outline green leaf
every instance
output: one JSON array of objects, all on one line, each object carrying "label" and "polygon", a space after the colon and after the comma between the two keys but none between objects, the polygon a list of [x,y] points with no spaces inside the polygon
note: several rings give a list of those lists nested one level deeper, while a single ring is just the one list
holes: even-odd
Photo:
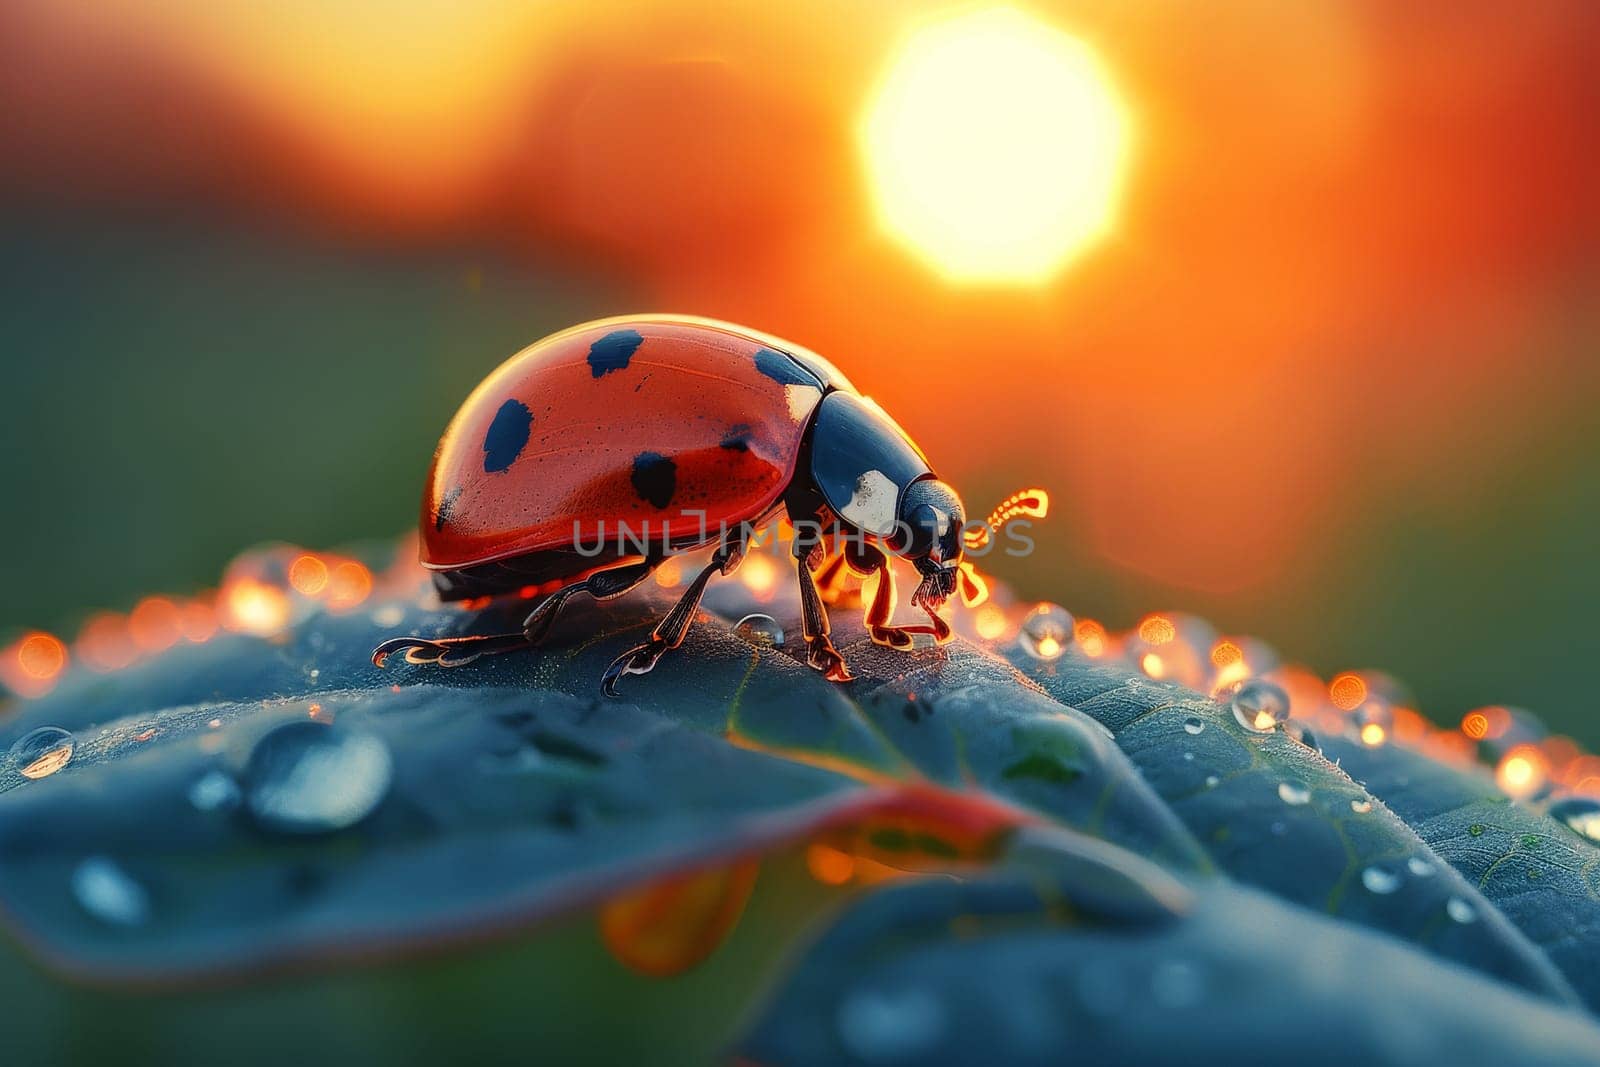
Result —
[{"label": "green leaf", "polygon": [[1371,748],[1354,739],[1334,738],[1325,743],[1325,752],[1410,826],[1505,915],[1558,966],[1593,1011],[1600,1008],[1600,847],[1535,808],[1507,800],[1484,769],[1464,769],[1432,761],[1409,749],[1391,745]]},{"label": "green leaf", "polygon": [[[860,649],[861,682],[841,689],[781,653],[755,648],[708,621],[649,677],[631,680],[630,701],[606,701],[596,691],[600,670],[651,625],[635,608],[575,611],[567,630],[603,629],[603,638],[453,669],[376,669],[367,656],[384,632],[364,616],[314,616],[278,644],[237,637],[174,652],[107,680],[85,675],[28,708],[11,733],[48,721],[85,734],[71,764],[53,777],[29,783],[14,771],[0,779],[0,869],[0,899],[30,942],[61,969],[83,974],[196,973],[451,936],[452,931],[536,918],[703,859],[749,851],[804,833],[839,806],[908,781],[985,794],[1028,813],[1157,856],[1181,870],[1201,870],[1204,855],[1097,724],[1020,684],[1006,666],[971,648],[923,662]],[[305,717],[314,701],[324,716],[384,738],[397,764],[395,789],[376,818],[326,841],[263,844],[247,820],[196,812],[186,791],[209,768],[242,775],[251,745],[272,725]],[[63,894],[77,862],[101,853],[122,858],[136,877],[176,888],[171,920],[111,938]],[[1033,757],[1073,769],[1069,780],[1008,779],[1006,770]],[[315,869],[320,924],[298,914],[294,894],[306,870]],[[462,616],[413,614],[399,625],[437,631]],[[199,898],[234,901],[199,927],[190,909]],[[385,884],[405,891],[406,901],[361,899]],[[872,665],[914,668],[883,681],[870,678]],[[923,838],[914,851],[939,853],[941,843]]]},{"label": "green leaf", "polygon": [[[1126,664],[1091,661],[1074,651],[1046,664],[1013,647],[1009,659],[1051,695],[1102,722],[1152,786],[1229,876],[1305,907],[1395,935],[1441,956],[1560,999],[1572,998],[1572,992],[1556,967],[1411,828],[1320,754],[1279,731],[1257,733],[1240,726],[1228,708],[1179,686],[1149,680]],[[1481,920],[1462,924],[1449,919],[1450,900],[1463,900]],[[1368,878],[1381,889],[1398,880],[1394,891],[1373,892]]]},{"label": "green leaf", "polygon": [[1199,889],[1190,914],[1133,927],[1063,910],[1054,898],[1074,896],[1070,878],[1044,892],[1033,880],[1003,873],[962,883],[927,881],[886,889],[859,903],[814,944],[740,1050],[758,1063],[1136,1063],[1140,1064],[1454,1062],[1570,1065],[1597,1061],[1596,1031],[1584,1018],[1366,931],[1310,914],[1257,891],[1215,881]]},{"label": "green leaf", "polygon": [[[205,1028],[205,992],[220,976],[244,984],[226,1001],[266,1054],[289,1047],[259,978],[292,968],[300,986],[355,1001],[438,995],[443,967],[488,1001],[454,1006],[490,1029],[538,1020],[563,1035],[546,1052],[702,1062],[760,1014],[748,1052],[804,1062],[814,1051],[790,1043],[796,1023],[845,1009],[816,989],[891,973],[899,941],[941,990],[987,983],[951,1017],[963,1039],[1026,1059],[1030,1042],[1097,1005],[1058,984],[1085,968],[1171,994],[1184,973],[1150,986],[1170,958],[1218,980],[1209,1030],[1176,1005],[1154,1026],[1136,1000],[1059,1049],[1163,1048],[1248,1057],[1283,1047],[1295,1025],[1329,1058],[1407,1059],[1420,1032],[1440,1051],[1524,1047],[1531,1063],[1597,1037],[1551,958],[1579,966],[1557,939],[1529,938],[1445,860],[1466,861],[1403,809],[1376,804],[1341,769],[1283,735],[1245,732],[1221,706],[1118,665],[954,642],[941,652],[899,653],[873,645],[841,610],[834,631],[857,680],[828,684],[788,650],[747,644],[726,621],[763,606],[730,581],[682,647],[608,701],[597,692],[603,666],[645,635],[666,604],[660,593],[607,606],[576,604],[546,647],[449,669],[369,663],[371,647],[397,632],[443,635],[513,629],[526,605],[512,603],[473,614],[392,598],[341,616],[315,610],[273,640],[226,635],[103,676],[79,672],[5,722],[0,745],[43,723],[74,730],[79,744],[66,768],[38,781],[0,772],[0,919],[18,950],[0,952],[0,995],[28,1007],[12,1024],[23,1047],[48,1048],[48,1019],[87,1005],[158,1045]],[[393,781],[371,815],[335,832],[287,834],[249,813],[251,752],[276,725],[331,719],[336,733],[377,739],[392,761]],[[475,1048],[472,1027],[416,1009],[344,1050],[358,1056]],[[1530,934],[1544,913],[1566,922],[1553,879],[1503,903]],[[218,772],[240,782],[247,804],[231,810],[191,799],[196,783]],[[844,899],[858,903],[822,944],[850,947],[838,960],[805,947]],[[642,1029],[617,1033],[603,1003],[621,997]],[[179,992],[154,1002],[121,999],[153,981]],[[927,873],[904,885],[873,886],[890,868]],[[896,925],[900,910],[943,917],[913,931]],[[1396,875],[1392,892],[1362,878],[1372,867]],[[510,1008],[526,986],[539,989],[539,1007]],[[717,875],[760,861],[752,896],[749,878]],[[819,856],[845,866],[839,879],[813,866]],[[642,969],[685,974],[647,980],[611,957]],[[295,1009],[337,1024],[299,997]],[[1450,997],[1478,998],[1474,1014]]]}]

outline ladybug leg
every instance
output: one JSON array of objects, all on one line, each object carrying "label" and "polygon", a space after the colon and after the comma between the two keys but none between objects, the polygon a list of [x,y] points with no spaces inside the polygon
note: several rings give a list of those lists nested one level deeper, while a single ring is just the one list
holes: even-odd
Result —
[{"label": "ladybug leg", "polygon": [[539,602],[523,622],[523,633],[526,644],[536,645],[542,642],[548,634],[567,600],[579,593],[586,593],[599,602],[622,596],[644,582],[665,557],[654,555],[641,562],[600,571],[579,582],[554,592]]},{"label": "ladybug leg", "polygon": [[872,599],[865,612],[864,621],[872,640],[876,643],[901,650],[911,650],[914,645],[911,628],[890,626],[896,603],[895,579],[886,555],[874,545],[859,542],[847,548],[852,567],[868,575],[875,573],[880,577]]},{"label": "ladybug leg", "polygon": [[642,562],[598,572],[583,581],[557,591],[540,602],[525,620],[522,632],[446,638],[398,637],[382,642],[372,653],[373,664],[382,668],[390,655],[403,652],[406,663],[452,667],[465,665],[485,656],[525,650],[541,642],[548,634],[562,606],[574,593],[587,592],[597,600],[609,599],[627,592],[643,582],[660,562],[660,558],[653,557]]},{"label": "ladybug leg", "polygon": [[853,680],[843,658],[831,642],[828,616],[812,577],[809,560],[821,544],[801,539],[797,534],[792,550],[796,560],[802,612],[802,627],[808,650],[807,662],[831,681],[841,682]]},{"label": "ladybug leg", "polygon": [[706,587],[714,573],[728,574],[738,567],[744,556],[748,530],[742,526],[728,534],[707,565],[701,570],[666,616],[657,624],[647,642],[626,651],[608,666],[602,676],[602,688],[607,696],[620,696],[615,684],[621,677],[631,674],[644,674],[652,670],[664,653],[681,645],[693,623]]},{"label": "ladybug leg", "polygon": [[890,624],[897,601],[894,575],[887,555],[875,545],[859,542],[849,548],[850,566],[866,574],[878,573],[879,581],[871,603],[865,612],[864,621],[873,642],[902,651],[915,649],[917,636],[931,637],[937,644],[949,639],[950,629],[946,621],[930,612],[931,625],[895,626]]}]

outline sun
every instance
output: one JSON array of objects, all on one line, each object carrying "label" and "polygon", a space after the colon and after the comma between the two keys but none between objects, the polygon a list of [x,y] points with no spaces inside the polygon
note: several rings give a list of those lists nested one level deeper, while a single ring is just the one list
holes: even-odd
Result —
[{"label": "sun", "polygon": [[952,281],[981,284],[1041,283],[1112,228],[1130,140],[1126,111],[1104,67],[1087,44],[1018,10],[1001,7],[958,16],[920,28],[898,50],[867,106],[858,130],[876,210],[884,229]]}]

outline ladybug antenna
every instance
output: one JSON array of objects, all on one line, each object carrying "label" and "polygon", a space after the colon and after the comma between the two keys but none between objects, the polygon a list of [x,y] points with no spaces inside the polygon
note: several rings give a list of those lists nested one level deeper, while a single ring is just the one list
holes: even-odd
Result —
[{"label": "ladybug antenna", "polygon": [[1049,498],[1045,489],[1029,488],[1014,493],[995,508],[981,527],[967,529],[963,535],[966,549],[978,549],[987,545],[992,536],[1012,520],[1023,517],[1034,518],[1045,518],[1048,512]]}]

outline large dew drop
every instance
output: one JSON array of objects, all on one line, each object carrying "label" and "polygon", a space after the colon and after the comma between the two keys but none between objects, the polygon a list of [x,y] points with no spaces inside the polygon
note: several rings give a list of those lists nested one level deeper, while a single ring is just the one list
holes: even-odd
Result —
[{"label": "large dew drop", "polygon": [[1253,732],[1264,733],[1273,731],[1288,717],[1290,708],[1289,698],[1283,689],[1262,679],[1249,679],[1240,684],[1234,695],[1230,706],[1235,718],[1244,728]]},{"label": "large dew drop", "polygon": [[16,768],[26,778],[37,779],[49,776],[64,768],[73,756],[76,742],[74,736],[66,730],[55,726],[42,726],[24,735],[11,748],[9,754],[10,765]]},{"label": "large dew drop", "polygon": [[245,803],[250,814],[263,829],[289,834],[313,834],[334,832],[356,824],[375,810],[391,787],[393,764],[387,745],[374,735],[307,720],[281,725],[262,738],[252,751],[245,774]]},{"label": "large dew drop", "polygon": [[148,918],[150,907],[147,891],[110,858],[94,855],[80,862],[71,875],[71,891],[81,907],[95,918],[110,925],[123,926],[138,926]]},{"label": "large dew drop", "polygon": [[782,648],[785,643],[785,634],[782,625],[770,615],[753,613],[745,616],[735,624],[734,633],[747,642],[758,647]]},{"label": "large dew drop", "polygon": [[1600,844],[1600,801],[1594,798],[1578,796],[1565,798],[1549,805],[1549,815],[1561,822],[1576,833],[1590,841]]},{"label": "large dew drop", "polygon": [[1019,631],[1019,642],[1029,654],[1041,660],[1052,661],[1058,659],[1065,651],[1073,636],[1075,622],[1071,614],[1061,606],[1050,603],[1040,603],[1024,618]]},{"label": "large dew drop", "polygon": [[1384,895],[1393,893],[1400,887],[1401,879],[1397,873],[1385,867],[1377,865],[1367,866],[1362,872],[1361,879],[1366,889],[1375,894]]}]

